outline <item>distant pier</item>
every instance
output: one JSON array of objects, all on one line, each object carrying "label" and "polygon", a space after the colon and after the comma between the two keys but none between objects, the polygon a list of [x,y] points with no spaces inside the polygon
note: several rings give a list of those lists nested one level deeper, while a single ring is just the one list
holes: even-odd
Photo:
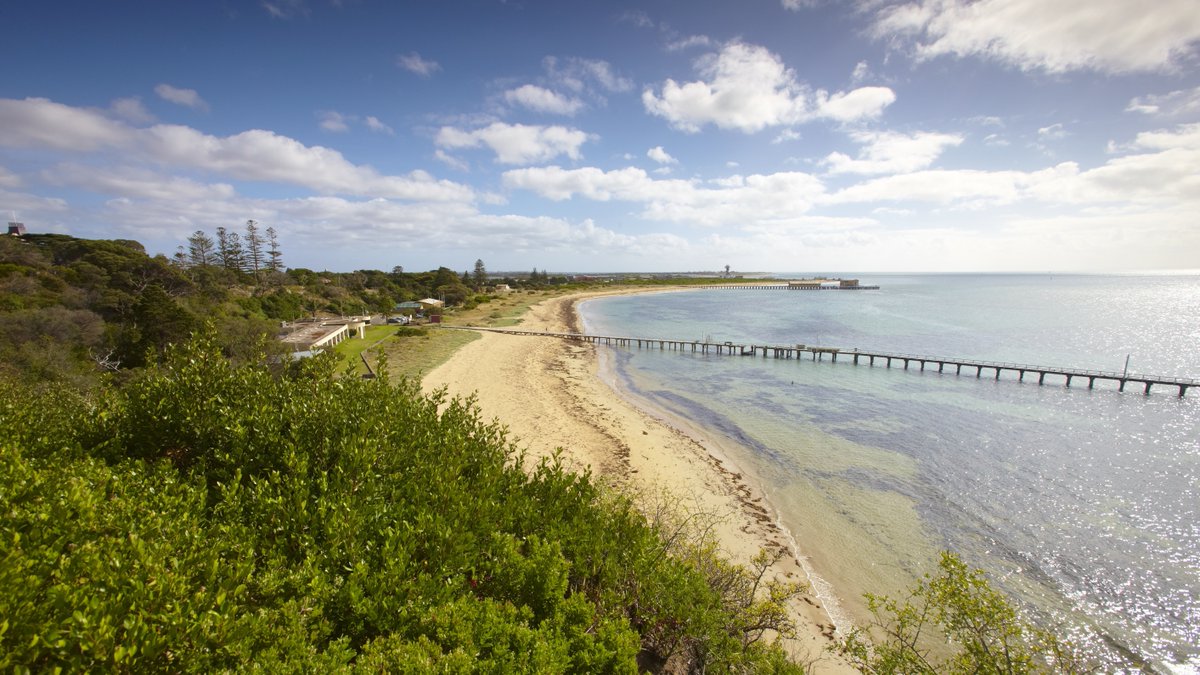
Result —
[{"label": "distant pier", "polygon": [[699,290],[791,290],[814,291],[849,290],[880,290],[880,285],[856,285],[852,286],[824,285],[778,284],[768,284],[738,283],[740,284],[715,284],[695,287]]},{"label": "distant pier", "polygon": [[716,284],[697,287],[698,289],[711,290],[780,290],[803,291],[854,290],[880,290],[879,285],[860,285],[858,279],[842,279],[816,279],[794,280],[783,283],[738,283]]},{"label": "distant pier", "polygon": [[695,353],[783,359],[798,359],[808,357],[817,362],[828,356],[831,362],[837,362],[839,357],[856,365],[874,366],[878,363],[886,367],[916,368],[944,373],[953,368],[955,375],[968,374],[980,379],[985,373],[997,381],[1006,370],[1021,382],[1036,375],[1038,385],[1044,385],[1048,376],[1070,388],[1075,381],[1087,380],[1087,389],[1093,389],[1097,380],[1117,383],[1118,391],[1125,392],[1127,385],[1140,386],[1144,394],[1149,394],[1154,385],[1175,387],[1180,397],[1184,396],[1190,387],[1200,386],[1200,380],[1186,378],[978,360],[872,351],[800,344],[792,345],[762,345],[636,337],[595,335],[478,327],[441,325],[443,329],[471,330],[513,335],[548,337],[598,344],[668,351],[689,351]]}]

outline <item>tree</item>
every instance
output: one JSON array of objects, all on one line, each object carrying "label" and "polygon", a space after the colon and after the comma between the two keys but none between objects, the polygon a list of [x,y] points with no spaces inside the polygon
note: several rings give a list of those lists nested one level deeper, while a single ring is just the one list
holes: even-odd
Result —
[{"label": "tree", "polygon": [[477,290],[482,289],[486,283],[487,279],[487,272],[484,263],[480,258],[475,261],[473,278]]},{"label": "tree", "polygon": [[236,232],[229,232],[223,227],[217,227],[217,252],[220,264],[226,269],[238,272],[242,271],[244,253],[240,237]]},{"label": "tree", "polygon": [[257,283],[260,278],[260,272],[263,268],[263,239],[259,233],[256,221],[251,219],[246,221],[245,248],[245,259],[246,271],[253,275]]},{"label": "tree", "polygon": [[730,265],[726,264],[724,270],[725,268],[725,277],[728,277],[730,272]]},{"label": "tree", "polygon": [[282,255],[279,245],[276,230],[272,227],[267,227],[266,232],[268,247],[268,261],[267,265],[269,270],[274,273],[283,272]]},{"label": "tree", "polygon": [[1025,624],[1001,593],[992,588],[980,570],[973,570],[952,553],[942,552],[937,576],[926,575],[903,603],[885,596],[865,595],[873,620],[867,629],[855,629],[840,646],[840,651],[861,671],[867,673],[1075,673],[1091,671],[1068,646],[1050,634]]},{"label": "tree", "polygon": [[197,230],[187,239],[187,259],[188,265],[194,267],[212,265],[215,259],[214,240],[201,230]]}]

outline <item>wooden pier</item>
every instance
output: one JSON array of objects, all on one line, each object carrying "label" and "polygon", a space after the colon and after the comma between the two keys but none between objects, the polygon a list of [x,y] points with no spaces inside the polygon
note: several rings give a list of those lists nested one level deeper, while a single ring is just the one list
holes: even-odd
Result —
[{"label": "wooden pier", "polygon": [[1149,394],[1154,385],[1177,387],[1179,397],[1184,397],[1189,388],[1200,385],[1200,380],[1185,378],[978,360],[883,352],[872,352],[855,349],[849,350],[833,347],[800,344],[792,345],[762,345],[636,337],[594,335],[464,326],[441,325],[443,329],[471,330],[523,336],[551,337],[575,341],[624,347],[668,351],[688,351],[694,353],[784,359],[811,358],[812,362],[828,359],[836,363],[840,357],[857,365],[894,367],[916,368],[944,373],[952,368],[956,375],[962,375],[964,370],[980,379],[985,373],[997,381],[1005,371],[1021,382],[1036,375],[1038,385],[1044,385],[1048,375],[1069,387],[1077,380],[1087,380],[1087,388],[1093,390],[1096,380],[1117,382],[1119,391],[1124,392],[1128,384],[1141,385],[1144,394]]}]

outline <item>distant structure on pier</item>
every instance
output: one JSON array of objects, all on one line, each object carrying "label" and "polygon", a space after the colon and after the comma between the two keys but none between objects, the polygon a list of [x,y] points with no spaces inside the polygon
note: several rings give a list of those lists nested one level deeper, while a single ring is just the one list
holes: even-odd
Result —
[{"label": "distant structure on pier", "polygon": [[730,284],[717,284],[705,287],[713,289],[740,290],[805,290],[809,291],[824,290],[879,290],[879,285],[861,285],[858,279],[842,279],[815,278],[811,279],[790,280],[785,283],[769,282],[757,282]]},{"label": "distant structure on pier", "polygon": [[791,290],[816,290],[822,288],[835,287],[845,289],[855,289],[860,287],[858,279],[806,279],[802,280],[788,281],[788,288]]}]

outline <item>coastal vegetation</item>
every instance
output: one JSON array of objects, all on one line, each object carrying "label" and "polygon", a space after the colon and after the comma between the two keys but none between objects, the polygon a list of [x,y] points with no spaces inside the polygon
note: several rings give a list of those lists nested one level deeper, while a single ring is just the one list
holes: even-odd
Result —
[{"label": "coastal vegetation", "polygon": [[920,673],[932,675],[943,673],[1093,673],[1095,668],[1052,633],[1037,628],[1022,620],[1013,606],[987,580],[982,571],[970,568],[956,555],[943,551],[935,575],[928,574],[911,589],[907,597],[899,599],[867,594],[868,607],[873,618],[869,625],[852,630],[839,646],[839,651],[864,673]]},{"label": "coastal vegetation", "polygon": [[[151,257],[135,241],[87,241],[53,234],[0,239],[0,670],[204,671],[256,667],[286,670],[636,672],[800,672],[784,646],[794,630],[787,606],[803,588],[767,576],[776,551],[739,566],[724,559],[710,531],[674,509],[652,511],[585,475],[570,473],[555,459],[529,464],[498,422],[484,422],[472,400],[422,395],[414,379],[475,335],[416,326],[376,328],[346,351],[291,363],[272,338],[277,322],[312,313],[370,311],[447,291],[458,300],[444,318],[450,322],[508,325],[548,293],[598,282],[561,279],[536,270],[503,296],[465,287],[487,274],[480,260],[473,275],[442,269],[420,273],[282,271],[273,234],[251,269],[194,241],[197,256]],[[1054,638],[1026,627],[980,574],[947,556],[938,577],[926,579],[906,601],[871,598],[878,622],[844,641],[841,653],[867,672],[1029,672],[1074,664]],[[944,659],[921,645],[932,630],[962,648]],[[348,369],[365,352],[380,377],[365,380]]]},{"label": "coastal vegetation", "polygon": [[0,560],[0,668],[212,671],[255,664],[289,670],[607,671],[737,669],[791,670],[780,646],[762,637],[771,628],[786,633],[785,589],[755,595],[756,573],[720,561],[712,549],[679,549],[624,499],[548,460],[526,474],[520,453],[497,423],[483,423],[470,401],[421,396],[413,383],[336,375],[332,356],[281,367],[262,359],[233,363],[210,333],[168,348],[120,387],[103,386],[85,395],[5,380],[0,391]]}]

